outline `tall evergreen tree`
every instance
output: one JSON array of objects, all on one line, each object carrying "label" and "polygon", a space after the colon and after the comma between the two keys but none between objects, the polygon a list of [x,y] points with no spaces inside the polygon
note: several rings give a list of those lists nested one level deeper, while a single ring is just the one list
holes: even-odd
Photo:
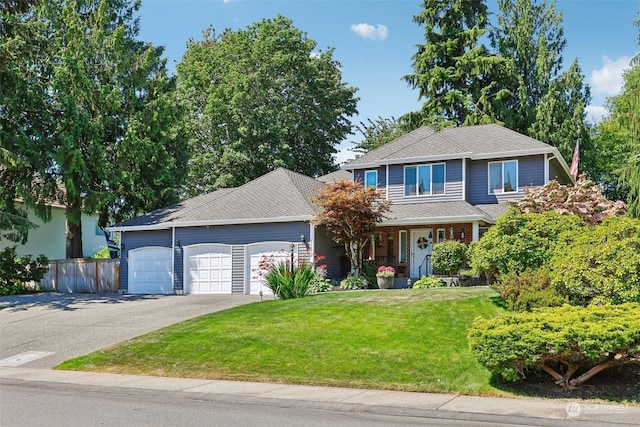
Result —
[{"label": "tall evergreen tree", "polygon": [[493,54],[479,41],[487,33],[487,5],[482,1],[454,0],[450,1],[432,0],[423,0],[422,11],[414,17],[414,22],[424,26],[425,43],[418,45],[418,51],[413,57],[413,73],[402,78],[412,87],[419,89],[419,98],[426,100],[419,112],[409,114],[402,118],[413,128],[423,125],[429,125],[435,128],[495,122],[502,112],[503,98],[509,94],[498,86],[498,82],[503,79],[508,71],[508,61]]},{"label": "tall evergreen tree", "polygon": [[[14,129],[20,127],[33,131],[25,138],[14,139],[9,149],[18,156],[41,157],[40,161],[32,165],[37,175],[28,177],[47,184],[44,195],[51,200],[60,200],[66,207],[67,233],[67,258],[83,257],[81,213],[100,214],[100,226],[176,201],[188,155],[177,126],[181,112],[174,99],[174,81],[168,77],[161,49],[137,40],[139,0],[55,0],[38,2],[26,12],[28,17],[37,21],[40,33],[47,42],[42,51],[18,66],[36,84],[26,88],[27,92],[36,90],[39,115],[30,116],[25,123],[15,120],[9,123]],[[20,105],[22,100],[9,97],[1,102],[5,105]]]},{"label": "tall evergreen tree", "polygon": [[215,188],[238,186],[279,166],[310,175],[320,175],[336,169],[331,156],[336,152],[335,146],[351,132],[352,126],[348,118],[356,113],[355,89],[342,82],[340,64],[332,58],[333,50],[316,52],[316,42],[294,26],[291,20],[282,16],[272,19],[265,19],[244,29],[234,31],[227,29],[217,36],[213,28],[206,30],[202,40],[189,42],[187,51],[177,69],[180,95],[187,112],[187,123],[192,154],[187,192],[192,195]]},{"label": "tall evergreen tree", "polygon": [[[576,140],[580,138],[581,148],[588,153],[590,145],[589,130],[586,121],[586,107],[590,101],[589,89],[584,83],[584,77],[576,60],[564,72],[562,54],[566,44],[562,22],[562,13],[555,10],[555,0],[549,4],[544,0],[498,0],[499,11],[497,22],[490,34],[492,45],[498,54],[512,62],[512,73],[500,85],[512,95],[505,99],[506,106],[500,118],[507,127],[558,147],[564,158],[570,160]],[[588,166],[591,159],[587,156],[583,156],[583,166]]]}]

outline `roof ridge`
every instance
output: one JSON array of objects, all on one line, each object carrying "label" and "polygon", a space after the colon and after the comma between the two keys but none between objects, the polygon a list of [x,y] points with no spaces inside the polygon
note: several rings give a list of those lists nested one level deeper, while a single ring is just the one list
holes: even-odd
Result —
[{"label": "roof ridge", "polygon": [[315,211],[317,208],[312,202],[308,194],[306,194],[296,181],[296,179],[303,180],[307,181],[307,183],[314,187],[319,188],[326,186],[326,184],[316,179],[295,171],[283,167],[277,168],[282,170],[286,173],[288,178],[310,209]]}]

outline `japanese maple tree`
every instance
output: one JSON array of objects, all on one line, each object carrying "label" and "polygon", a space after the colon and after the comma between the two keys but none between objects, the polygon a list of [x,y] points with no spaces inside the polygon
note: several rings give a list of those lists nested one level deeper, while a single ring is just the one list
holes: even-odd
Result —
[{"label": "japanese maple tree", "polygon": [[383,198],[384,192],[377,190],[373,187],[365,187],[362,183],[340,180],[325,187],[318,191],[318,196],[311,200],[321,208],[315,215],[312,224],[325,227],[333,236],[334,242],[344,245],[346,253],[351,263],[351,268],[356,276],[360,273],[363,251],[376,225],[385,219],[390,209],[390,201]]}]

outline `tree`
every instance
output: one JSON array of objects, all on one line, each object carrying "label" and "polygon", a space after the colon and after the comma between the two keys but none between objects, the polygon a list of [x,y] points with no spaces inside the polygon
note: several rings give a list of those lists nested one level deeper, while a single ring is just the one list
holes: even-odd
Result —
[{"label": "tree", "polygon": [[625,214],[626,208],[623,202],[618,202],[609,201],[603,194],[602,189],[593,182],[589,180],[582,173],[574,186],[561,185],[555,180],[551,180],[543,186],[526,188],[524,197],[513,204],[521,213],[541,213],[549,211],[554,211],[561,214],[576,215],[587,225],[593,225],[600,222],[606,217],[613,215],[618,216]]},{"label": "tree", "polygon": [[[470,328],[468,339],[473,353],[484,366],[508,380],[513,381],[523,378],[530,369],[540,369],[549,374],[564,389],[578,387],[600,372],[610,367],[632,362],[640,362],[640,318],[639,314],[640,304],[627,302],[627,304],[584,307],[573,307],[569,306],[535,309],[531,312],[511,313],[489,319],[477,318]],[[585,372],[574,378],[581,370]]]},{"label": "tree", "polygon": [[13,138],[8,149],[17,155],[39,160],[31,163],[36,174],[27,176],[29,183],[35,180],[45,189],[39,193],[49,199],[62,201],[66,208],[67,234],[67,258],[83,257],[81,214],[98,212],[101,226],[177,201],[177,188],[181,185],[187,161],[187,150],[177,124],[182,114],[174,98],[174,82],[167,75],[162,49],[137,40],[139,24],[135,16],[140,6],[140,0],[57,0],[39,3],[26,14],[39,22],[40,33],[47,41],[44,51],[19,67],[38,84],[28,90],[36,90],[39,115],[32,115],[27,123],[13,122],[12,128],[35,129],[27,138]]},{"label": "tree", "polygon": [[[598,125],[597,130],[598,157],[597,164],[598,180],[604,184],[607,193],[616,198],[626,199],[630,216],[640,219],[640,62],[637,58],[631,64],[631,68],[625,71],[623,75],[623,86],[621,94],[607,99],[607,105],[610,115]],[[640,19],[634,22],[640,28]],[[640,30],[637,44],[640,46]]]},{"label": "tree", "polygon": [[414,17],[414,22],[424,26],[425,34],[425,43],[418,46],[418,51],[413,57],[413,73],[402,78],[414,88],[419,89],[419,98],[426,100],[420,112],[407,114],[404,118],[414,129],[424,124],[435,128],[496,122],[501,113],[503,98],[509,94],[498,87],[508,70],[508,61],[493,54],[479,41],[487,32],[487,7],[484,1],[474,1],[458,0],[444,2],[440,0],[423,0],[423,11]]},{"label": "tree", "polygon": [[54,187],[43,180],[34,180],[34,174],[37,169],[47,169],[51,164],[47,160],[46,152],[38,143],[38,137],[43,134],[46,114],[45,102],[46,94],[46,82],[40,77],[47,68],[44,60],[49,41],[44,32],[44,25],[33,12],[38,0],[7,0],[0,3],[0,83],[0,180],[1,184],[0,189],[0,230],[6,230],[1,236],[17,242],[25,242],[32,224],[26,219],[26,211],[15,204],[16,199],[21,199],[45,220],[49,218],[50,210],[46,203],[45,195],[53,191]]},{"label": "tree", "polygon": [[377,120],[367,119],[368,125],[362,122],[356,128],[364,136],[364,140],[356,144],[352,151],[360,153],[366,153],[375,149],[393,140],[398,138],[412,130],[408,125],[393,117],[389,118],[378,117]]},{"label": "tree", "polygon": [[[564,72],[562,53],[566,45],[562,23],[562,12],[556,12],[554,0],[549,4],[544,0],[498,0],[499,11],[496,24],[490,32],[491,43],[497,54],[511,61],[511,72],[501,83],[501,87],[511,95],[504,98],[505,107],[500,118],[508,128],[548,143],[558,148],[565,159],[571,158],[575,142],[579,137],[584,153],[590,152],[589,130],[586,124],[586,107],[590,101],[590,93],[576,59]],[[585,154],[582,161],[586,166],[592,159]]]},{"label": "tree", "polygon": [[22,161],[4,148],[0,148],[0,181],[4,183],[0,190],[0,231],[0,240],[4,238],[16,242],[26,243],[29,230],[37,226],[28,220],[26,211],[16,207],[14,193],[10,188],[13,175],[12,171],[24,167],[28,167]]},{"label": "tree", "polygon": [[371,235],[376,225],[385,219],[387,213],[390,209],[390,201],[382,198],[384,194],[371,186],[366,187],[360,182],[350,182],[343,179],[321,189],[312,201],[321,208],[315,215],[312,224],[324,227],[332,234],[335,243],[344,245],[345,251],[351,263],[352,270],[357,277],[361,270],[363,252],[367,243],[371,239]]},{"label": "tree", "polygon": [[451,276],[458,273],[462,269],[465,267],[467,260],[467,246],[463,243],[453,240],[449,240],[433,245],[432,262],[433,270],[441,274],[446,274]]},{"label": "tree", "polygon": [[218,36],[213,28],[206,30],[201,41],[190,41],[186,52],[177,68],[180,96],[187,112],[188,136],[192,154],[187,193],[193,195],[216,188],[237,186],[279,167],[283,167],[309,175],[321,175],[336,169],[332,156],[336,151],[335,147],[351,132],[352,126],[348,118],[356,113],[355,89],[341,81],[340,64],[332,58],[333,50],[316,51],[317,43],[292,25],[292,21],[280,15],[273,19],[265,19],[242,30],[234,31],[227,29]]}]

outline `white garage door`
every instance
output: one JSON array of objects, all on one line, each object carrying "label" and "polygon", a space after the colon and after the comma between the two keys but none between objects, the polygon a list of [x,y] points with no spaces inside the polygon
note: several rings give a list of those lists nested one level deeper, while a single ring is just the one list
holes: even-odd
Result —
[{"label": "white garage door", "polygon": [[231,247],[227,245],[215,244],[207,244],[203,245],[198,245],[188,246],[184,248],[185,293],[202,294],[231,294],[232,290],[232,266]]},{"label": "white garage door", "polygon": [[285,262],[290,259],[290,242],[270,242],[266,243],[258,243],[245,246],[245,255],[246,265],[245,278],[249,278],[249,294],[256,295],[262,291],[263,294],[272,294],[271,290],[264,281],[263,276],[266,271],[261,266],[261,261],[268,259],[274,264],[280,261]]},{"label": "white garage door", "polygon": [[172,281],[172,252],[170,248],[158,247],[144,247],[128,251],[128,292],[132,294],[170,294],[174,293]]}]

